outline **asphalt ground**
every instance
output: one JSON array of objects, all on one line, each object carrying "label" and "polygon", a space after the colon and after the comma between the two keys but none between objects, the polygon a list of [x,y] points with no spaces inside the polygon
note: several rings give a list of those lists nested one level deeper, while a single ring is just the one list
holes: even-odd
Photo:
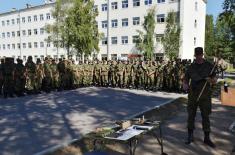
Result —
[{"label": "asphalt ground", "polygon": [[55,92],[48,94],[42,94],[34,96],[27,96],[22,98],[0,99],[0,155],[30,155],[51,147],[80,137],[85,134],[90,132],[104,124],[110,123],[116,120],[121,120],[160,105],[171,100],[172,100],[185,95],[172,93],[156,92],[148,92],[140,90],[128,90],[122,89],[102,88],[91,87],[87,88],[81,88],[76,90],[60,92]]}]

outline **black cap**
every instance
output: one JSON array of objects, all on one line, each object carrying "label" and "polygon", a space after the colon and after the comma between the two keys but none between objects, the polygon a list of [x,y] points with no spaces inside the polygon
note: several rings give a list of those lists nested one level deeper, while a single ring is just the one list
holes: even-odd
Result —
[{"label": "black cap", "polygon": [[201,47],[196,47],[195,50],[195,55],[199,55],[203,54],[203,48]]}]

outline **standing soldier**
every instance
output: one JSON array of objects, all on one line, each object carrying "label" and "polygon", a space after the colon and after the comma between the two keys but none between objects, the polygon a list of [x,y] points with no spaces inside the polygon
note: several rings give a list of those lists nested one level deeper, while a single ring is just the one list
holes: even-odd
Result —
[{"label": "standing soldier", "polygon": [[60,57],[58,65],[59,79],[59,90],[64,90],[65,88],[65,60],[62,60]]},{"label": "standing soldier", "polygon": [[49,93],[51,91],[52,81],[52,75],[51,64],[51,60],[47,57],[46,57],[43,65],[44,71],[44,76],[45,74],[43,81],[43,88],[45,92]]},{"label": "standing soldier", "polygon": [[119,60],[116,66],[116,74],[117,84],[119,88],[123,88],[124,84],[123,80],[124,78],[125,67],[123,63]]},{"label": "standing soldier", "polygon": [[83,82],[84,76],[83,66],[81,61],[79,61],[79,64],[77,66],[77,71],[79,82],[78,80],[79,86],[78,84],[79,87],[83,86]]},{"label": "standing soldier", "polygon": [[110,73],[110,83],[112,87],[115,87],[116,85],[116,62],[114,61],[112,61],[109,69]]},{"label": "standing soldier", "polygon": [[103,64],[101,67],[101,86],[104,87],[108,86],[108,79],[109,65],[108,66],[106,59],[105,61],[104,59]]},{"label": "standing soldier", "polygon": [[50,66],[52,74],[52,82],[51,86],[52,84],[52,89],[55,90],[57,90],[59,87],[59,73],[56,61],[54,60],[56,59],[53,59],[51,65]]},{"label": "standing soldier", "polygon": [[96,60],[95,62],[94,60],[93,68],[94,66],[93,72],[93,76],[94,74],[93,79],[93,84],[96,86],[100,86],[101,84],[101,67],[100,63]]},{"label": "standing soldier", "polygon": [[40,59],[38,57],[36,64],[36,78],[35,83],[36,83],[35,87],[36,85],[36,93],[41,93],[42,87],[42,83],[44,76],[44,69],[43,64],[42,64]]},{"label": "standing soldier", "polygon": [[14,77],[15,81],[15,94],[19,97],[24,95],[25,83],[26,83],[25,72],[25,68],[23,64],[23,61],[21,59],[17,59],[17,62],[15,70],[15,75],[14,73],[15,79]]},{"label": "standing soldier", "polygon": [[36,65],[33,61],[32,58],[32,56],[29,56],[25,65],[26,71],[26,88],[29,94],[31,94],[35,93],[35,81]]},{"label": "standing soldier", "polygon": [[155,74],[156,70],[154,62],[150,61],[147,63],[149,63],[146,70],[147,76],[147,83],[146,84],[148,89],[152,90],[156,87],[154,87]]},{"label": "standing soldier", "polygon": [[131,84],[132,80],[131,82],[132,78],[132,66],[129,61],[126,61],[125,64],[124,81],[124,87],[126,88],[130,88],[131,86]]},{"label": "standing soldier", "polygon": [[133,65],[132,66],[132,74],[133,72],[132,77],[132,86],[134,89],[138,88],[138,64],[139,62],[138,61],[134,61]]},{"label": "standing soldier", "polygon": [[197,114],[197,108],[199,107],[201,112],[202,120],[202,124],[205,136],[204,139],[204,143],[209,146],[213,148],[215,147],[215,144],[211,141],[210,136],[210,121],[209,116],[211,113],[211,90],[211,86],[216,83],[217,79],[216,78],[215,70],[215,66],[214,66],[203,58],[203,48],[199,47],[198,47],[196,48],[195,49],[195,58],[196,56],[195,62],[190,65],[187,70],[185,75],[184,84],[184,89],[189,92],[188,97],[188,103],[187,107],[188,113],[188,137],[186,143],[186,144],[190,144],[193,140],[193,134],[196,112]]},{"label": "standing soldier", "polygon": [[14,59],[12,58],[5,58],[5,62],[2,69],[3,77],[4,77],[3,90],[4,98],[11,97],[15,97],[13,96],[14,90],[14,80],[15,68]]}]

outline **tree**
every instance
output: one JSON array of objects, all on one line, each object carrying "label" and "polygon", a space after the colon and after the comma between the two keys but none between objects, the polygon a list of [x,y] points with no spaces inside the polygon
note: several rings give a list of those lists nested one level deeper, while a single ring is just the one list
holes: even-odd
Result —
[{"label": "tree", "polygon": [[137,30],[138,34],[139,34],[139,38],[136,44],[136,48],[142,52],[144,53],[145,58],[152,60],[153,59],[154,49],[154,44],[155,32],[154,34],[156,22],[155,19],[156,11],[155,7],[149,10],[147,15],[144,18],[143,29],[144,27],[144,32],[139,30]]},{"label": "tree", "polygon": [[205,37],[205,50],[206,56],[211,57],[211,56],[215,56],[216,55],[215,50],[215,34],[214,27],[213,16],[211,15],[206,15],[206,22]]},{"label": "tree", "polygon": [[95,51],[98,52],[99,50],[99,46],[98,46],[101,35],[98,31],[97,23],[96,22],[96,18],[98,15],[98,11],[94,9],[94,1],[92,0],[86,0],[88,1],[80,0],[73,0],[73,4],[71,8],[69,9],[68,14],[68,22],[70,26],[71,32],[71,42],[73,46],[73,48],[76,50],[76,54],[83,54],[87,56],[92,54],[91,53]]},{"label": "tree", "polygon": [[174,12],[169,12],[166,21],[166,29],[164,35],[162,39],[162,43],[165,51],[166,56],[171,60],[172,60],[178,57],[179,53],[180,43],[181,45],[180,37],[181,29],[177,18],[177,14]]},{"label": "tree", "polygon": [[61,47],[66,47],[67,51],[67,55],[69,55],[70,50],[70,46],[72,46],[70,42],[70,35],[69,37],[70,28],[67,22],[67,14],[71,0],[57,0],[54,8],[52,11],[52,15],[55,20],[55,23],[46,25],[46,29],[47,33],[49,33],[48,39],[45,41],[50,42],[52,42],[55,46],[57,49],[57,53],[59,49]]},{"label": "tree", "polygon": [[224,11],[219,15],[218,24],[219,25],[225,29],[224,31],[225,35],[224,38],[227,42],[227,47],[226,45],[224,53],[226,54],[226,58],[230,60],[231,61],[235,62],[235,1],[233,0],[225,0],[223,4],[223,9]]}]

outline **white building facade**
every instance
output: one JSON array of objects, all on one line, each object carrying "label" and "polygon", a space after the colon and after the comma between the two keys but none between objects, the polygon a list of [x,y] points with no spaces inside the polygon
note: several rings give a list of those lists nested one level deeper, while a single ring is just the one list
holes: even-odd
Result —
[{"label": "white building facade", "polygon": [[[105,36],[99,43],[100,50],[98,54],[94,54],[93,57],[97,57],[99,59],[109,58],[110,59],[126,59],[131,54],[138,54],[139,52],[135,47],[135,42],[138,35],[137,30],[143,30],[142,24],[145,16],[151,7],[156,7],[156,28],[155,33],[156,37],[155,46],[155,52],[156,56],[163,56],[164,50],[161,44],[161,38],[164,34],[167,14],[171,11],[176,12],[179,17],[179,21],[182,29],[181,36],[181,44],[179,56],[183,59],[193,59],[194,48],[198,46],[204,47],[205,35],[206,0],[95,0],[95,7],[99,12],[99,16],[97,17],[98,29]],[[47,42],[48,35],[45,30],[45,25],[52,24],[54,20],[51,14],[54,4],[50,1],[42,5],[32,7],[28,5],[27,8],[19,10],[12,10],[12,11],[0,14],[0,57],[10,57],[21,58],[25,61],[28,56],[33,56],[34,60],[38,58],[42,59],[46,56],[49,55],[54,58],[65,57],[67,52],[62,48],[57,49],[53,44]]]}]

